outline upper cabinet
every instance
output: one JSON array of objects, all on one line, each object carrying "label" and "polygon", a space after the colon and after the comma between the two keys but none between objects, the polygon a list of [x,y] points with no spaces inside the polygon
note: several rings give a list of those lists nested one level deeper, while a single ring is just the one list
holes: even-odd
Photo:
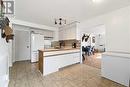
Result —
[{"label": "upper cabinet", "polygon": [[52,31],[45,31],[43,32],[45,37],[54,37],[54,32]]},{"label": "upper cabinet", "polygon": [[40,30],[36,29],[31,29],[32,31],[36,33],[43,34],[45,36],[43,37],[48,37],[53,38],[54,36],[54,31],[46,30],[42,30],[38,29]]},{"label": "upper cabinet", "polygon": [[79,33],[78,31],[77,24],[78,23],[71,23],[73,24],[69,24],[65,26],[60,27],[59,30],[59,40],[66,40],[75,39],[79,40],[78,32]]}]

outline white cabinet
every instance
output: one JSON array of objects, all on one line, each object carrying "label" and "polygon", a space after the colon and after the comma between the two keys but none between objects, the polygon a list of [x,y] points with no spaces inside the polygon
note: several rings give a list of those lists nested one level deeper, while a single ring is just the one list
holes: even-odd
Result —
[{"label": "white cabinet", "polygon": [[70,24],[72,25],[67,25],[63,27],[60,27],[59,32],[59,40],[64,40],[77,39],[77,33],[78,29],[76,24]]},{"label": "white cabinet", "polygon": [[52,31],[45,31],[43,32],[45,37],[54,37],[53,33],[55,32]]},{"label": "white cabinet", "polygon": [[59,40],[64,40],[64,34],[63,36],[64,32],[63,30],[59,30]]},{"label": "white cabinet", "polygon": [[70,39],[76,39],[76,27],[72,27],[71,30],[70,28],[68,34],[70,35]]},{"label": "white cabinet", "polygon": [[129,87],[129,81],[130,77],[129,70],[130,70],[129,66],[130,62],[130,58],[117,56],[113,55],[106,55],[104,54],[102,58],[102,66],[101,70],[102,76],[111,80],[119,83],[128,87]]},{"label": "white cabinet", "polygon": [[[61,59],[59,59],[60,61],[60,68],[64,67],[68,65],[70,65],[70,60],[72,60],[72,56],[69,56],[68,54],[66,55],[61,55]],[[69,61],[68,62],[68,60],[69,60]]]},{"label": "white cabinet", "polygon": [[70,29],[63,29],[64,31],[64,40],[69,40],[70,39],[70,35],[69,32],[70,34]]},{"label": "white cabinet", "polygon": [[75,53],[73,57],[74,57],[74,63],[77,63],[81,61],[80,58],[80,53]]},{"label": "white cabinet", "polygon": [[44,69],[43,67],[44,71],[42,72],[44,72],[44,76],[50,74],[59,70],[59,69],[73,64],[80,63],[80,52],[75,52],[77,53],[68,53],[59,55],[51,56],[44,57]]},{"label": "white cabinet", "polygon": [[33,29],[30,30],[33,31],[35,33],[42,34],[46,37],[54,37],[54,31],[46,30]]},{"label": "white cabinet", "polygon": [[69,54],[61,55],[60,60],[60,68],[62,68],[66,66],[71,65],[77,63],[81,62],[80,61],[80,53],[71,53],[73,54]]},{"label": "white cabinet", "polygon": [[59,60],[59,56],[54,56],[52,57],[54,58],[50,57],[45,58],[44,63],[44,69],[43,67],[44,71],[43,70],[44,73],[42,74],[46,75],[51,74],[49,73],[55,72],[59,70],[59,62],[60,64]]}]

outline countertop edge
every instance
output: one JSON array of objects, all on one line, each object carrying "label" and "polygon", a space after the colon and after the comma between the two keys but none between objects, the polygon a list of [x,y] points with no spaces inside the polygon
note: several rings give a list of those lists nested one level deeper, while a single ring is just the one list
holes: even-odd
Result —
[{"label": "countertop edge", "polygon": [[76,53],[80,53],[80,51],[76,51],[78,52],[72,52],[59,54],[54,54],[45,56],[43,57],[48,57],[61,55],[69,54]]},{"label": "countertop edge", "polygon": [[46,50],[40,49],[38,51],[48,52],[61,51],[74,50],[80,50],[80,48],[71,48],[69,49],[49,49],[51,50],[47,49],[49,50],[44,49]]},{"label": "countertop edge", "polygon": [[106,52],[101,55],[104,55],[110,56],[123,57],[129,59],[130,59],[130,53],[125,53],[121,52],[123,53],[119,52]]}]

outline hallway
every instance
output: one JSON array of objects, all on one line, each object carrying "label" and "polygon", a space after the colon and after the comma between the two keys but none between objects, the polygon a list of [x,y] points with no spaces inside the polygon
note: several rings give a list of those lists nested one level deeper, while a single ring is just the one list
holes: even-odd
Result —
[{"label": "hallway", "polygon": [[47,76],[43,77],[37,69],[37,65],[36,63],[32,64],[28,61],[25,61],[21,62],[16,62],[12,68],[10,70],[10,80],[9,87],[125,87],[109,80],[100,77],[100,69],[95,68],[88,66],[84,64],[78,64],[68,67],[65,68],[60,70],[60,71],[53,74],[51,74]]}]

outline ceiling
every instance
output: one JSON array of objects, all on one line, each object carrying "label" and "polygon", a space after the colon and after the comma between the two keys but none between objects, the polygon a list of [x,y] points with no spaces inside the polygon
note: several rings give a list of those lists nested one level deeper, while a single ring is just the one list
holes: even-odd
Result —
[{"label": "ceiling", "polygon": [[15,13],[15,17],[18,19],[35,23],[42,24],[50,26],[54,26],[54,18],[58,18],[63,17],[61,18],[67,19],[67,23],[69,23],[75,21],[83,21],[93,17],[96,16],[112,11],[116,9],[130,5],[130,0],[101,0],[103,1],[99,3],[95,3],[91,1],[93,0],[15,0],[16,7],[15,8],[16,12]]}]

